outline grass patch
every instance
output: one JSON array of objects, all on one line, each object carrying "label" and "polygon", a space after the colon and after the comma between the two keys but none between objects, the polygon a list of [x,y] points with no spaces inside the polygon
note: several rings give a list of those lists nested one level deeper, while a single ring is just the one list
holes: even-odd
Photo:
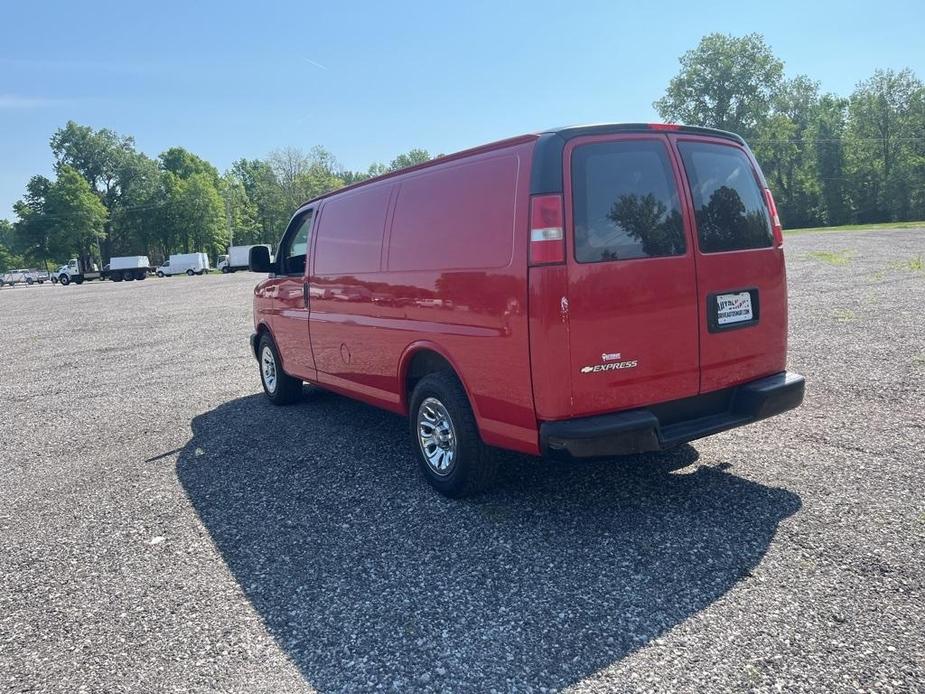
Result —
[{"label": "grass patch", "polygon": [[839,322],[850,322],[855,320],[856,316],[854,312],[850,309],[844,309],[838,308],[833,313],[833,317]]},{"label": "grass patch", "polygon": [[852,259],[854,252],[850,250],[842,251],[814,251],[809,253],[808,257],[833,266],[843,266],[848,264]]},{"label": "grass patch", "polygon": [[918,255],[911,258],[889,264],[889,268],[893,270],[916,272],[920,272],[925,271],[925,259],[922,255]]},{"label": "grass patch", "polygon": [[882,223],[849,225],[826,227],[805,228],[799,229],[788,229],[784,230],[784,235],[797,235],[811,233],[829,233],[858,231],[881,230],[925,229],[925,221],[915,221],[913,222],[902,222]]}]

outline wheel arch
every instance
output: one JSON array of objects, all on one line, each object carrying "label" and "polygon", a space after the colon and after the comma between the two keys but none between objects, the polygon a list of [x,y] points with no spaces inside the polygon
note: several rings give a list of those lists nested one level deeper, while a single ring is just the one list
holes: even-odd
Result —
[{"label": "wheel arch", "polygon": [[457,362],[446,350],[431,341],[421,340],[410,344],[405,349],[400,358],[398,380],[401,409],[406,415],[409,411],[410,397],[416,383],[424,376],[430,373],[447,369],[451,370],[459,381],[471,406],[477,422],[481,420],[477,406],[464,376]]}]

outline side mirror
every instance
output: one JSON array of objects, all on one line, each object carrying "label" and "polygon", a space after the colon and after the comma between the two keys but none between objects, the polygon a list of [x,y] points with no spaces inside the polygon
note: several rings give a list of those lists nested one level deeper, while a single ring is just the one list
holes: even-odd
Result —
[{"label": "side mirror", "polygon": [[249,270],[253,272],[264,273],[270,273],[275,272],[275,265],[271,259],[269,249],[265,246],[255,246],[250,249],[249,254]]}]

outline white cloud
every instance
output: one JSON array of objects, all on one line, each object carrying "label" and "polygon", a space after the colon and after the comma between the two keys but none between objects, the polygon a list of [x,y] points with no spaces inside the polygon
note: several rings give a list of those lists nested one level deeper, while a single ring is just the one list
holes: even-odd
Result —
[{"label": "white cloud", "polygon": [[60,105],[67,103],[67,100],[42,97],[36,97],[11,94],[0,94],[0,110],[23,110],[39,108]]}]

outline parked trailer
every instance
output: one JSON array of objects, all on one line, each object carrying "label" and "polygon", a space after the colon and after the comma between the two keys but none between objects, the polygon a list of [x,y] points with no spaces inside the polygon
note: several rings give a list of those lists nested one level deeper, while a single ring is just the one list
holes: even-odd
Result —
[{"label": "parked trailer", "polygon": [[217,267],[221,272],[225,274],[239,270],[249,270],[250,249],[258,247],[265,247],[272,254],[270,246],[266,244],[256,244],[258,245],[234,246],[229,247],[227,256],[220,256]]},{"label": "parked trailer", "polygon": [[0,287],[5,285],[12,286],[21,283],[31,285],[36,283],[42,284],[46,281],[50,280],[49,273],[35,269],[29,269],[23,268],[8,271],[0,276]]},{"label": "parked trailer", "polygon": [[156,269],[156,273],[158,277],[162,277],[179,274],[186,274],[190,276],[197,275],[202,275],[210,269],[209,259],[207,253],[197,252],[196,253],[176,254],[171,254],[168,260]]},{"label": "parked trailer", "polygon": [[46,270],[33,269],[29,271],[29,276],[26,283],[30,284],[34,283],[43,284],[47,281],[51,281],[50,273]]},{"label": "parked trailer", "polygon": [[144,280],[153,269],[147,256],[129,256],[125,257],[113,257],[101,272],[95,264],[85,268],[83,262],[79,259],[71,259],[68,264],[60,267],[56,274],[58,281],[65,286],[71,283],[80,284],[85,281],[108,278],[114,281]]}]

